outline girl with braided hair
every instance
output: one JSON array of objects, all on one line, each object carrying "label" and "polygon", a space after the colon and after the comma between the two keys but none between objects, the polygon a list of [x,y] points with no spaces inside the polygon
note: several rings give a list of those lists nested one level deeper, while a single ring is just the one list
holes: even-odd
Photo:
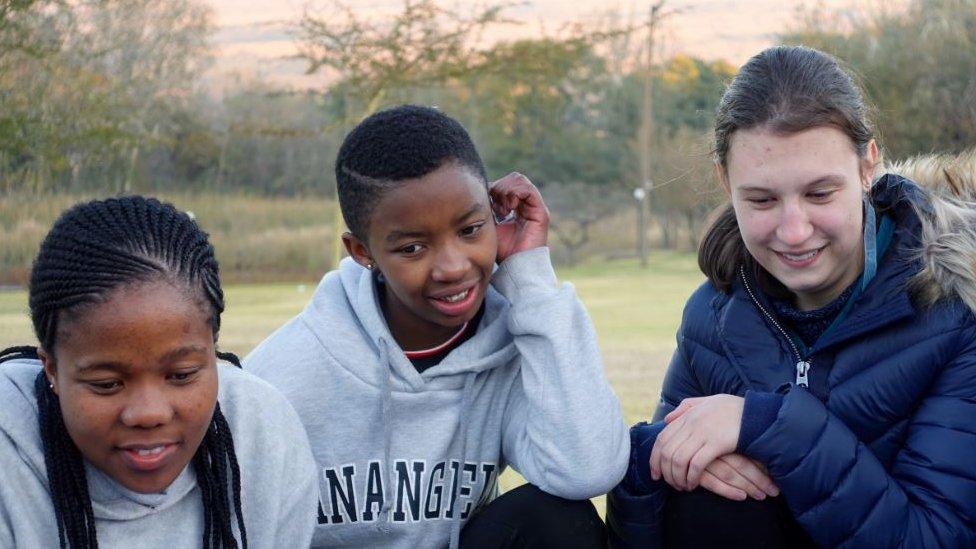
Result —
[{"label": "girl with braided hair", "polygon": [[[294,410],[274,388],[241,370],[235,356],[215,350],[224,302],[214,252],[206,234],[187,215],[157,200],[135,196],[80,203],[62,214],[44,240],[32,269],[29,296],[30,313],[40,347],[12,347],[0,353],[0,468],[0,547],[221,547],[307,547],[315,521],[315,470],[308,440]],[[218,358],[234,364],[218,366]]]}]

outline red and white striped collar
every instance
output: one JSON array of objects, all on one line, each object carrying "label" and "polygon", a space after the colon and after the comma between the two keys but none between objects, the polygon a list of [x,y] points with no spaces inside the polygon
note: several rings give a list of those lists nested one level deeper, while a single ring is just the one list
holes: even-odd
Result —
[{"label": "red and white striped collar", "polygon": [[431,357],[441,353],[445,350],[450,348],[454,344],[464,335],[470,322],[465,322],[455,334],[446,341],[434,347],[426,349],[413,351],[404,351],[405,356],[409,359],[418,359]]}]

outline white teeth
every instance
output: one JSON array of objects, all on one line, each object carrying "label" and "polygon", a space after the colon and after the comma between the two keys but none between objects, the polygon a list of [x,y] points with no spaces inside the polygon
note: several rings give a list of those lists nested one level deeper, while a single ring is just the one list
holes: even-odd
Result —
[{"label": "white teeth", "polygon": [[157,455],[163,451],[164,446],[159,446],[148,449],[141,449],[137,450],[137,454],[141,457],[145,457],[155,455]]},{"label": "white teeth", "polygon": [[464,299],[468,294],[470,290],[465,290],[465,291],[449,296],[440,299],[447,302],[452,303],[460,301]]},{"label": "white teeth", "polygon": [[803,261],[812,258],[820,250],[813,250],[813,251],[801,255],[797,255],[785,253],[782,254],[788,259],[794,261]]}]

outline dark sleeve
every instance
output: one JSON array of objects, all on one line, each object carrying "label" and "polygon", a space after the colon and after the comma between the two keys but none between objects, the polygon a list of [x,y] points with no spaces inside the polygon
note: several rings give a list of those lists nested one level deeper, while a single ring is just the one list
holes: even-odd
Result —
[{"label": "dark sleeve", "polygon": [[773,422],[743,449],[745,454],[765,464],[788,500],[793,514],[819,545],[834,547],[976,547],[976,434],[976,329],[961,329],[961,344],[935,380],[909,420],[903,444],[887,468],[842,421],[831,413],[821,401],[802,388],[794,387],[787,392]]},{"label": "dark sleeve", "polygon": [[633,426],[630,432],[631,440],[631,460],[625,479],[607,495],[606,521],[610,534],[610,546],[616,548],[653,548],[661,546],[661,523],[668,487],[664,481],[651,481],[649,467],[649,455],[657,436],[665,426],[663,422],[648,424],[643,422]]},{"label": "dark sleeve", "polygon": [[633,547],[649,548],[660,547],[662,543],[661,523],[663,519],[663,510],[670,487],[662,480],[654,481],[650,478],[649,459],[656,438],[664,427],[663,417],[687,397],[704,396],[692,371],[683,346],[685,342],[679,329],[678,346],[672,357],[664,382],[661,399],[654,415],[654,423],[640,423],[631,428],[631,458],[624,480],[608,494],[606,518],[612,547],[628,548]]},{"label": "dark sleeve", "polygon": [[784,399],[781,394],[748,390],[744,399],[744,406],[739,438],[736,451],[740,453],[747,447],[774,422]]}]

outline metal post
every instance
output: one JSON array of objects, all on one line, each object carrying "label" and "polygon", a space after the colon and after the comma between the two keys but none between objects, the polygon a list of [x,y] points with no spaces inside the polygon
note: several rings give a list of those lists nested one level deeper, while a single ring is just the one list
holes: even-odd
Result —
[{"label": "metal post", "polygon": [[637,251],[640,267],[644,269],[647,265],[646,228],[646,212],[645,201],[647,197],[647,193],[645,189],[647,182],[644,187],[639,187],[635,188],[633,193],[637,210]]}]

